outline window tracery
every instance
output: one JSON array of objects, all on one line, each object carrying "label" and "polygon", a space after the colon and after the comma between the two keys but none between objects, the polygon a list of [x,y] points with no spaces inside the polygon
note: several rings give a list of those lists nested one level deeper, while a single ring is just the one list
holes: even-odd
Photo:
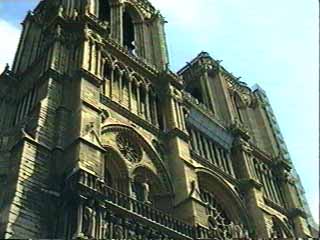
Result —
[{"label": "window tracery", "polygon": [[129,162],[136,163],[140,162],[142,158],[142,151],[140,147],[132,138],[130,135],[124,132],[120,132],[117,136],[116,138],[116,142],[119,149],[121,153]]}]

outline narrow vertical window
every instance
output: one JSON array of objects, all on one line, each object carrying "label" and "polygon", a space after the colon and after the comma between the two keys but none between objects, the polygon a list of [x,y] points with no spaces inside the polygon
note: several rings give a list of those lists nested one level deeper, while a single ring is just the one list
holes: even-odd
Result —
[{"label": "narrow vertical window", "polygon": [[123,46],[128,49],[129,53],[134,54],[135,46],[135,31],[133,22],[132,17],[131,17],[129,12],[127,11],[126,10],[123,14]]},{"label": "narrow vertical window", "polygon": [[111,9],[110,8],[109,1],[107,0],[99,0],[98,11],[98,16],[100,20],[110,22],[111,15],[110,12]]}]

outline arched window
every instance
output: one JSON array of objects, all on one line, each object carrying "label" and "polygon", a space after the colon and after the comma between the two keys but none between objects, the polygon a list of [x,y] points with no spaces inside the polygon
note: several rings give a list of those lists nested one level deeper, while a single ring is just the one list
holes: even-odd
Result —
[{"label": "arched window", "polygon": [[131,111],[136,114],[138,113],[138,106],[137,108],[138,102],[137,96],[138,92],[138,88],[137,85],[136,80],[133,80],[132,85],[132,89],[131,104]]},{"label": "arched window", "polygon": [[129,82],[128,75],[126,74],[124,74],[122,80],[122,104],[126,107],[128,108],[129,106]]},{"label": "arched window", "polygon": [[200,86],[195,86],[189,85],[188,87],[187,85],[186,91],[188,92],[195,98],[200,102],[203,103],[205,103],[202,92],[200,88]]},{"label": "arched window", "polygon": [[123,46],[127,48],[130,53],[134,54],[135,46],[135,30],[133,20],[130,14],[126,9],[123,14]]},{"label": "arched window", "polygon": [[119,95],[120,91],[120,80],[121,74],[119,69],[117,67],[114,73],[114,81],[112,85],[112,99],[116,101],[119,101],[120,97],[119,99],[120,93]]},{"label": "arched window", "polygon": [[106,62],[104,65],[104,70],[103,77],[109,80],[111,80],[112,68],[109,62]]},{"label": "arched window", "polygon": [[111,16],[110,12],[110,8],[109,1],[107,0],[99,0],[98,11],[97,11],[98,13],[98,17],[100,20],[110,22],[110,16]]},{"label": "arched window", "polygon": [[112,187],[113,185],[113,183],[111,175],[108,169],[105,169],[104,180],[104,181],[107,186]]}]

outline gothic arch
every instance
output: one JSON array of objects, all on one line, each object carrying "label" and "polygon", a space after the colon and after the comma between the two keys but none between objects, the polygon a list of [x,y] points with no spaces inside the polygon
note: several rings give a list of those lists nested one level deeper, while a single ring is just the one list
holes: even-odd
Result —
[{"label": "gothic arch", "polygon": [[110,124],[112,125],[107,125],[102,127],[102,135],[108,132],[117,132],[121,131],[128,132],[130,135],[134,137],[135,141],[141,145],[148,154],[156,168],[159,173],[160,178],[165,188],[165,191],[169,194],[174,194],[174,190],[172,182],[171,177],[163,162],[162,161],[151,146],[150,145],[133,127],[124,125],[116,124]]},{"label": "gothic arch", "polygon": [[[172,202],[168,200],[168,195],[163,182],[159,176],[150,168],[143,165],[139,165],[135,167],[132,173],[133,188],[136,187],[136,188],[131,190],[135,193],[138,200],[142,199],[150,202],[155,208],[160,209],[166,211],[172,207]],[[143,184],[147,184],[148,188],[148,194],[147,198],[143,199],[146,196],[142,196],[140,191],[139,195],[139,189]]]},{"label": "gothic arch", "polygon": [[[129,186],[128,182],[129,176],[129,170],[126,164],[124,159],[122,157],[116,150],[109,146],[104,146],[105,150],[106,148],[106,153],[104,157],[104,177],[106,185],[107,185],[125,193],[129,194]],[[110,179],[105,179],[111,177],[111,183],[105,180],[110,180]]]},{"label": "gothic arch", "polygon": [[142,84],[147,85],[147,83],[145,79],[136,72],[131,72],[130,74],[130,78],[134,80],[133,81],[137,82],[135,83],[138,84]]},{"label": "gothic arch", "polygon": [[236,191],[220,176],[216,173],[206,168],[200,168],[195,169],[198,179],[199,189],[203,186],[215,195],[216,199],[223,208],[228,216],[234,222],[238,224],[243,224],[246,226],[250,226],[249,222],[249,218],[246,212],[247,212],[244,205]]},{"label": "gothic arch", "polygon": [[117,68],[117,67],[123,71],[128,72],[129,72],[128,67],[127,69],[127,65],[126,67],[122,62],[116,60],[116,61],[113,62],[113,67],[116,68]]},{"label": "gothic arch", "polygon": [[[280,238],[284,238],[282,237],[289,238],[293,238],[294,236],[294,235],[291,230],[290,230],[288,226],[283,220],[276,216],[274,216],[272,217],[273,227],[273,231],[277,231],[275,230],[281,231],[280,235],[282,235],[283,236],[277,236]],[[283,235],[284,233],[285,235],[284,237]]]},{"label": "gothic arch", "polygon": [[126,12],[127,10],[128,12],[131,16],[134,23],[142,22],[144,19],[143,13],[132,3],[128,1],[126,1],[124,7]]}]

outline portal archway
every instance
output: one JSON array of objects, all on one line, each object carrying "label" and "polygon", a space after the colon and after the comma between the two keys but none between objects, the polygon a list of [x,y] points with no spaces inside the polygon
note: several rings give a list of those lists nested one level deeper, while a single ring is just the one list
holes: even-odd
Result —
[{"label": "portal archway", "polygon": [[208,227],[212,232],[212,237],[238,237],[248,235],[249,218],[246,212],[245,207],[236,191],[220,176],[211,170],[204,168],[197,168],[196,172],[198,179],[200,198],[205,205],[205,209],[208,219]]}]

